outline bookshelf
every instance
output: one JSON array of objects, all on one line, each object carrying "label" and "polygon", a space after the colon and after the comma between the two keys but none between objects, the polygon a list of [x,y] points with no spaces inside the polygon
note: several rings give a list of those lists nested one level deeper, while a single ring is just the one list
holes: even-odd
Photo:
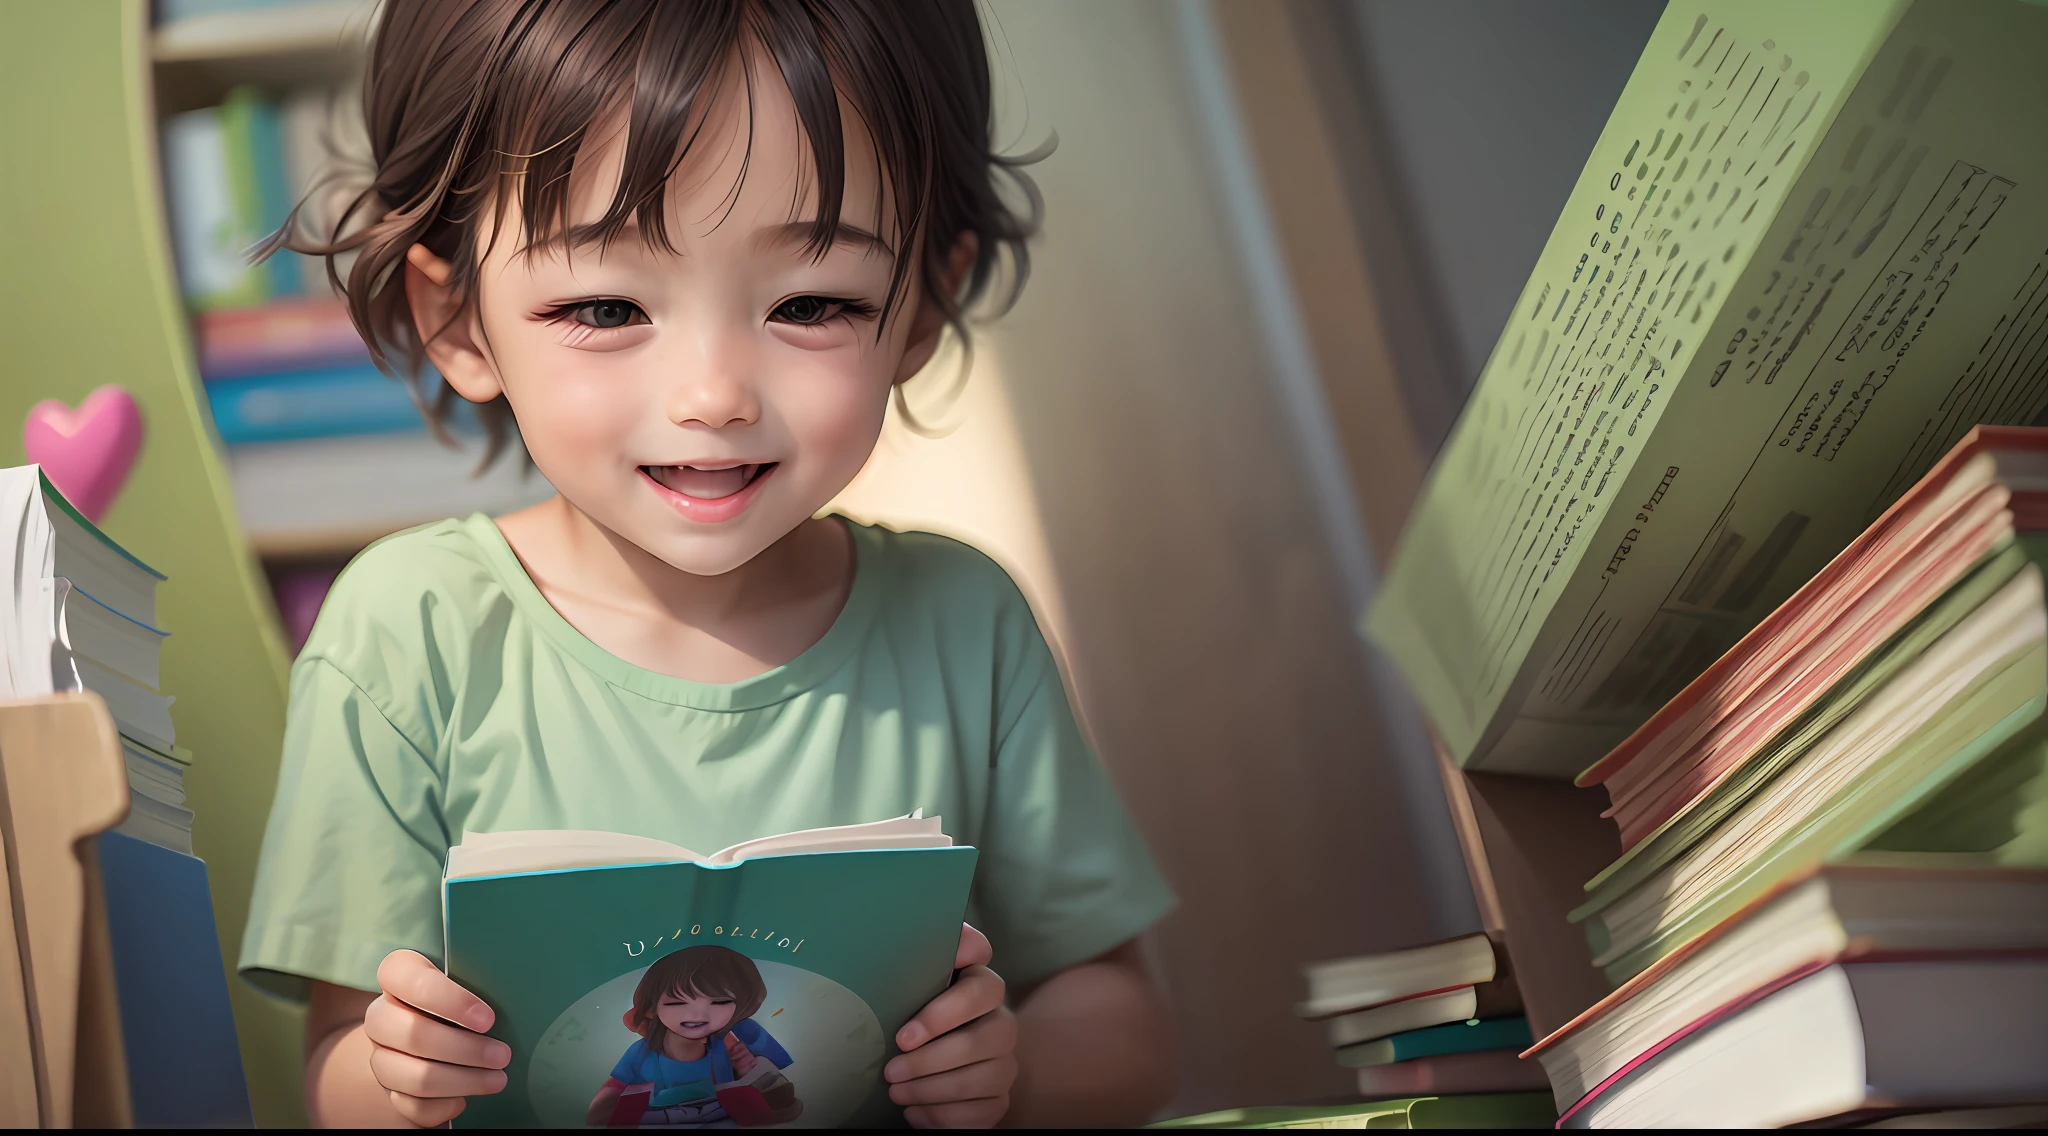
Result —
[{"label": "bookshelf", "polygon": [[[242,527],[274,586],[291,574],[333,574],[362,547],[390,533],[453,515],[513,510],[543,499],[553,490],[512,454],[480,474],[481,443],[470,439],[462,449],[450,448],[421,427],[398,432],[224,445],[223,455]],[[355,114],[353,87],[359,82],[376,0],[278,0],[175,18],[152,29],[148,46],[157,128],[179,113],[218,105],[236,88],[252,89],[274,105],[306,91],[333,92],[335,114]],[[164,169],[158,179],[159,192],[172,181]],[[289,189],[295,201],[306,187],[292,184]]]}]

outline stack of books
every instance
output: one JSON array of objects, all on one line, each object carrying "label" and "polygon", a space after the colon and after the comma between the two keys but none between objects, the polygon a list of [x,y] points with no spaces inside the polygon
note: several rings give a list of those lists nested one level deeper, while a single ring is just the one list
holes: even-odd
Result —
[{"label": "stack of books", "polygon": [[192,853],[192,812],[186,808],[183,779],[192,757],[176,745],[168,696],[160,692],[159,654],[166,634],[157,628],[157,588],[166,579],[110,538],[70,505],[36,465],[0,469],[0,560],[10,575],[0,582],[0,699],[29,699],[83,689],[101,697],[115,725],[130,787],[128,816],[114,830],[97,835],[89,865],[97,872],[108,952],[83,965],[111,967],[126,1057],[92,1073],[123,1075],[138,1127],[248,1127],[250,1113],[205,867]]},{"label": "stack of books", "polygon": [[1979,426],[1830,564],[1579,780],[1606,788],[1625,853],[1587,884],[1588,899],[1571,917],[1585,922],[1597,965],[1622,988],[1537,1047],[1568,1125],[1608,1127],[1678,1123],[1749,1126],[1932,1109],[1997,1108],[2048,1101],[2048,864],[2048,598],[2048,429]]},{"label": "stack of books", "polygon": [[164,577],[109,539],[61,496],[37,465],[0,469],[0,543],[11,543],[0,563],[11,565],[10,591],[0,602],[7,619],[6,667],[0,674],[0,698],[29,698],[63,691],[88,690],[102,697],[117,725],[132,792],[131,813],[117,831],[190,855],[193,813],[185,807],[183,777],[192,757],[177,745],[170,710],[173,699],[160,691],[159,656],[165,633],[156,626],[156,588]]},{"label": "stack of books", "polygon": [[2048,866],[2048,628],[2040,564],[2048,536],[2048,451],[2024,428],[2048,420],[2048,175],[2047,7],[2019,2],[1709,0],[1665,10],[1416,504],[1368,621],[1368,633],[1400,669],[1449,761],[1453,811],[1488,921],[1511,944],[1557,1107],[1566,1126],[2007,1123],[2048,1096],[2048,972],[2035,870]]},{"label": "stack of books", "polygon": [[[1338,1064],[1357,1070],[1359,1094],[1369,1098],[1408,1098],[1477,1094],[1512,1096],[1548,1087],[1541,1068],[1517,1058],[1530,1041],[1530,1030],[1510,967],[1487,934],[1475,934],[1405,950],[1320,963],[1303,968],[1309,996],[1296,1010],[1302,1018],[1321,1022]],[[1540,1091],[1537,1104],[1516,1097],[1500,1104],[1511,1111],[1535,1108],[1551,1120]]]}]

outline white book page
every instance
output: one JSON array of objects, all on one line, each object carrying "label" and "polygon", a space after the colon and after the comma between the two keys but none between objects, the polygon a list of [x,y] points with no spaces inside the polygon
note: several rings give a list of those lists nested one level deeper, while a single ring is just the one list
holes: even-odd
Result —
[{"label": "white book page", "polygon": [[808,852],[951,846],[951,838],[942,831],[940,817],[923,817],[921,809],[910,815],[877,822],[805,830],[761,838],[736,844],[703,859],[708,864],[728,864],[752,857]]},{"label": "white book page", "polygon": [[487,875],[647,863],[698,862],[723,866],[753,857],[813,852],[940,847],[950,847],[953,841],[941,830],[939,817],[923,818],[920,810],[910,816],[876,822],[799,831],[747,841],[706,856],[674,844],[650,838],[592,830],[535,830],[485,834],[466,832],[460,844],[450,849],[446,875],[450,879]]},{"label": "white book page", "polygon": [[702,861],[703,856],[680,846],[650,838],[593,830],[533,830],[488,834],[465,832],[462,842],[449,850],[446,876],[450,879],[480,876],[629,864]]}]

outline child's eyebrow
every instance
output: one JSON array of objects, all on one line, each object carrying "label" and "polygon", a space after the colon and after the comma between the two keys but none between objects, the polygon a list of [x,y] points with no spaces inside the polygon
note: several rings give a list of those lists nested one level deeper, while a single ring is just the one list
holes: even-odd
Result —
[{"label": "child's eyebrow", "polygon": [[[753,240],[765,247],[800,246],[809,240],[813,232],[814,222],[797,220],[774,226],[768,226],[756,231]],[[893,257],[896,251],[874,233],[857,225],[842,221],[837,225],[832,244],[836,245],[849,245]]]}]

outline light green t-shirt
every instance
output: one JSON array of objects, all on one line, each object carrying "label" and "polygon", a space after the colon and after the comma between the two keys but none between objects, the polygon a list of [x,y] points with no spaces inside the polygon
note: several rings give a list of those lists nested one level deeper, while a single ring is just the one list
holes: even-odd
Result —
[{"label": "light green t-shirt", "polygon": [[969,917],[995,944],[995,968],[1013,985],[1029,984],[1135,937],[1170,909],[1174,900],[1073,720],[1054,661],[1023,598],[1005,573],[982,554],[947,538],[852,524],[856,572],[845,608],[822,639],[789,663],[737,684],[702,684],[647,671],[609,654],[576,631],[539,593],[489,517],[441,522],[386,539],[358,556],[335,585],[293,670],[281,775],[262,851],[240,962],[244,976],[275,993],[302,998],[308,978],[370,991],[380,959],[405,947],[441,959],[441,873],[448,848],[463,833],[556,828],[609,830],[666,840],[705,853],[751,838],[813,827],[879,820],[924,808],[957,840],[980,850]]}]

